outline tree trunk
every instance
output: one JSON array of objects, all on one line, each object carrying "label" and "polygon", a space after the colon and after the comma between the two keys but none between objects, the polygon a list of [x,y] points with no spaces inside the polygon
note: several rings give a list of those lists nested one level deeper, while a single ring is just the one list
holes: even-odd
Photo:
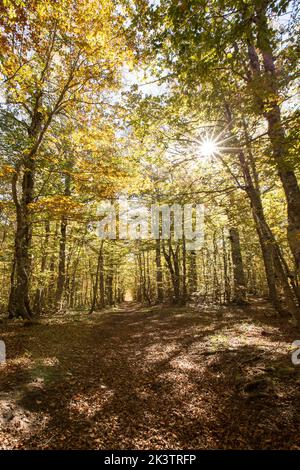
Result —
[{"label": "tree trunk", "polygon": [[214,231],[213,234],[213,300],[216,302],[221,302],[221,291],[218,273],[218,249],[216,231]]},{"label": "tree trunk", "polygon": [[234,297],[233,299],[235,303],[242,304],[246,301],[246,285],[245,278],[244,269],[241,251],[239,232],[236,227],[230,227],[229,231],[229,235],[231,250],[233,268],[234,286]]},{"label": "tree trunk", "polygon": [[164,242],[163,243],[163,251],[167,264],[170,273],[173,289],[173,303],[177,304],[180,303],[180,273],[178,255],[178,250],[179,246],[178,243],[175,252],[172,247],[172,243],[171,240],[168,240],[168,253],[166,250]]},{"label": "tree trunk", "polygon": [[100,244],[98,255],[95,280],[93,287],[93,290],[91,307],[89,313],[91,315],[94,311],[96,306],[99,283],[101,266],[103,270],[103,255],[102,257],[103,249],[103,239]]},{"label": "tree trunk", "polygon": [[161,259],[161,241],[159,237],[157,240],[156,238],[156,252],[155,250],[156,258],[155,257],[156,265],[156,279],[157,299],[157,303],[162,303],[164,298],[163,283],[163,273]]},{"label": "tree trunk", "polygon": [[56,298],[56,308],[61,310],[62,306],[62,299],[64,290],[65,280],[65,276],[66,254],[66,243],[67,225],[67,221],[65,217],[63,217],[61,222],[60,231],[59,254],[58,273],[57,277]]},{"label": "tree trunk", "polygon": [[101,309],[105,307],[105,293],[104,274],[104,265],[103,250],[103,246],[101,250],[101,251],[99,271],[99,308]]},{"label": "tree trunk", "polygon": [[191,252],[190,250],[189,277],[189,281],[188,285],[189,289],[189,295],[197,291],[197,286],[198,282],[197,275],[197,264],[196,251],[192,250]]},{"label": "tree trunk", "polygon": [[13,196],[16,209],[17,221],[15,236],[15,282],[10,297],[9,313],[10,317],[16,317],[20,316],[24,319],[31,320],[32,316],[32,312],[30,307],[29,294],[29,281],[31,265],[30,249],[32,236],[31,229],[30,212],[29,205],[33,200],[34,172],[34,161],[28,157],[24,163],[24,170],[22,182],[22,190],[21,201],[19,202],[17,194],[17,185],[19,173],[17,173],[13,176],[12,185]]},{"label": "tree trunk", "polygon": [[[12,194],[16,212],[15,251],[15,283],[10,294],[9,317],[16,317],[20,316],[30,322],[33,315],[30,305],[29,294],[31,263],[31,257],[30,252],[32,236],[32,227],[30,210],[30,206],[34,199],[34,186],[36,163],[36,156],[39,146],[38,137],[40,132],[43,116],[38,110],[39,95],[37,95],[36,104],[30,125],[28,128],[28,136],[30,143],[33,143],[30,151],[22,155],[19,163],[16,167],[12,180]],[[20,176],[21,170],[23,170],[22,179],[21,196],[19,201],[18,192],[18,181]]]},{"label": "tree trunk", "polygon": [[[290,314],[299,322],[299,310],[295,302],[294,296],[289,284],[287,276],[279,255],[280,249],[272,232],[265,218],[260,192],[254,185],[249,166],[245,154],[240,148],[238,151],[238,158],[243,174],[246,192],[250,200],[254,220],[260,243],[262,251],[266,276],[268,284],[270,299],[277,311],[282,314],[286,313],[280,301],[278,287],[282,288],[284,292],[285,300],[287,306]],[[233,131],[232,124],[232,118],[229,106],[225,103],[225,113],[232,136],[237,148],[239,148],[239,144]]]},{"label": "tree trunk", "polygon": [[107,296],[108,305],[111,306],[112,306],[114,302],[113,293],[113,274],[111,266],[110,265],[106,280]]},{"label": "tree trunk", "polygon": [[228,273],[228,259],[227,255],[226,242],[224,233],[224,229],[222,229],[222,246],[223,258],[224,278],[224,299],[225,303],[229,303],[231,299],[231,290],[230,281]]},{"label": "tree trunk", "polygon": [[16,305],[14,304],[15,300],[15,280],[16,260],[16,247],[15,249],[12,264],[10,278],[10,291],[8,303],[8,319],[12,319],[14,316]]},{"label": "tree trunk", "polygon": [[[267,121],[268,125],[268,134],[273,152],[273,156],[284,191],[287,203],[288,226],[287,231],[288,242],[295,261],[296,271],[296,275],[299,276],[300,270],[300,190],[295,173],[287,154],[287,145],[284,128],[282,123],[281,112],[278,102],[279,91],[279,87],[274,58],[275,54],[270,39],[269,28],[264,5],[259,5],[256,9],[257,37],[257,45],[262,55],[263,61],[263,66],[265,74],[262,82],[264,85],[263,94],[264,98],[257,92],[255,92],[255,98],[263,115]],[[261,69],[259,59],[257,53],[253,44],[249,43],[248,48],[248,55],[251,69],[255,78],[261,75]]]},{"label": "tree trunk", "polygon": [[[48,252],[48,246],[50,234],[50,225],[49,221],[45,221],[45,239],[42,248],[42,254],[40,271],[41,277],[42,277],[46,267]],[[43,285],[40,285],[37,289],[35,294],[34,305],[34,310],[38,316],[40,314],[44,306],[45,296],[45,286],[43,281]]]},{"label": "tree trunk", "polygon": [[[60,231],[59,256],[58,271],[56,293],[56,307],[58,310],[62,308],[64,290],[66,278],[66,254],[67,232],[67,217],[63,216],[61,220]],[[69,171],[65,175],[65,184],[64,195],[68,197],[71,195],[71,179]],[[68,169],[71,165],[71,162],[68,162]]]},{"label": "tree trunk", "polygon": [[182,240],[182,294],[181,301],[182,305],[185,305],[186,304],[187,296],[187,278],[186,271],[187,273],[186,264],[186,243],[185,236],[183,233]]}]

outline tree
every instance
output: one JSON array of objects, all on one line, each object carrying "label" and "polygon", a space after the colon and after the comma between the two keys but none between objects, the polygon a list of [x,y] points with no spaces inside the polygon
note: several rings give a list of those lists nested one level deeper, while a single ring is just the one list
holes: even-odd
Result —
[{"label": "tree", "polygon": [[[115,88],[120,77],[120,67],[128,57],[123,31],[123,17],[117,14],[113,2],[79,2],[66,0],[57,5],[56,1],[21,2],[13,16],[8,14],[12,6],[8,3],[4,8],[6,15],[2,16],[3,41],[6,53],[1,65],[0,72],[5,82],[5,92],[7,107],[7,114],[12,114],[19,127],[26,130],[23,148],[19,155],[15,156],[13,163],[12,192],[16,213],[17,226],[15,240],[15,284],[10,304],[10,314],[30,319],[32,314],[29,298],[29,292],[31,265],[32,217],[31,210],[35,200],[35,183],[37,166],[41,148],[45,146],[53,125],[62,116],[69,120],[70,113],[76,110],[88,113],[95,104],[104,105],[101,97],[103,93]],[[57,289],[60,296],[61,284]],[[117,27],[119,34],[114,35]],[[63,241],[61,248],[63,253]]]}]

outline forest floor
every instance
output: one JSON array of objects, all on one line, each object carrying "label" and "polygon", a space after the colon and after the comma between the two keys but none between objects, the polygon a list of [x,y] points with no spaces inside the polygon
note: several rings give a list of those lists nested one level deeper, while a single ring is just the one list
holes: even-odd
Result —
[{"label": "forest floor", "polygon": [[300,366],[294,366],[291,361],[291,343],[300,337],[299,331],[276,317],[266,303],[259,300],[244,308],[233,307],[171,308],[144,308],[129,304],[117,309],[92,314],[71,312],[62,316],[42,319],[33,326],[25,327],[19,322],[0,324],[0,338],[5,341],[7,349],[7,363],[0,368],[0,449],[300,449]]}]

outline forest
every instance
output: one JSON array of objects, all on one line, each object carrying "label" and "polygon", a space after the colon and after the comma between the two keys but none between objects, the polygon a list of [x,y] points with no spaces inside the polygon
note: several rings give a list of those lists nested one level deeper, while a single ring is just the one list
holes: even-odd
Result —
[{"label": "forest", "polygon": [[0,450],[141,450],[270,449],[300,450],[300,263],[299,32],[300,3],[296,0],[2,0],[0,8]]}]

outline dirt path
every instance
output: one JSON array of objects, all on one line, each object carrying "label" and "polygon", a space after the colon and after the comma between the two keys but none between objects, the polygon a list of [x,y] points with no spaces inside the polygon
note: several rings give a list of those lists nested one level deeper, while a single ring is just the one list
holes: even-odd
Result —
[{"label": "dirt path", "polygon": [[6,341],[8,362],[0,371],[0,448],[5,449],[186,449],[229,448],[240,449],[271,448],[294,449],[300,448],[300,366],[292,366],[289,346],[298,337],[295,329],[284,326],[278,319],[268,318],[271,312],[265,304],[258,302],[245,310],[234,308],[192,310],[187,308],[167,309],[136,309],[132,304],[115,311],[94,314],[89,317],[85,314],[75,314],[44,321],[40,324],[25,328],[19,324],[2,325],[1,339]]}]

